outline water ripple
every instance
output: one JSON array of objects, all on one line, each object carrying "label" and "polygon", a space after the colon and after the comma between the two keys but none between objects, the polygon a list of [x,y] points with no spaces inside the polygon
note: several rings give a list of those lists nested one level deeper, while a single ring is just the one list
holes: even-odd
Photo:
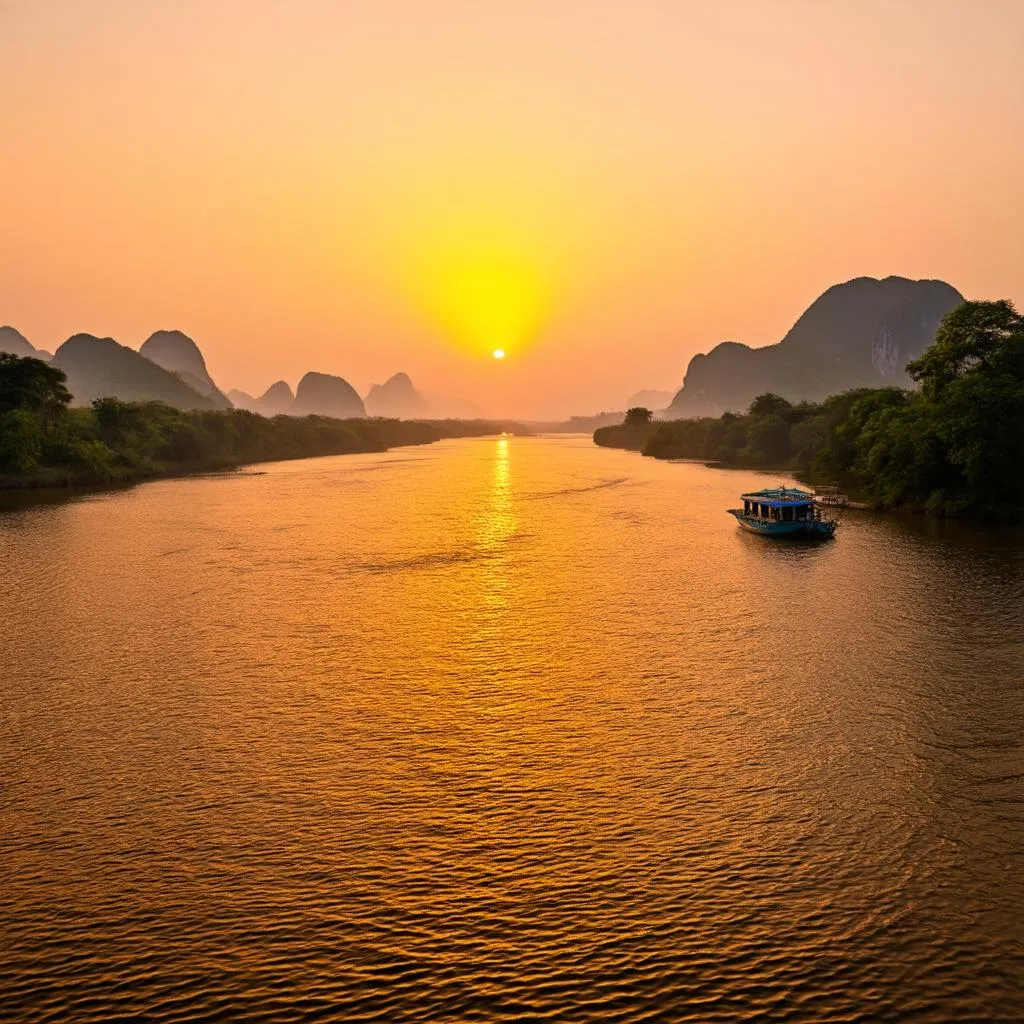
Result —
[{"label": "water ripple", "polygon": [[1020,1022],[1024,905],[1024,736],[1022,575],[1024,544],[1010,535],[851,516],[835,544],[797,550],[740,535],[723,510],[759,476],[659,463],[561,438],[458,441],[410,460],[368,455],[266,466],[266,475],[162,482],[97,498],[0,514],[3,699],[0,709],[0,1019],[6,1021],[557,1022]]}]

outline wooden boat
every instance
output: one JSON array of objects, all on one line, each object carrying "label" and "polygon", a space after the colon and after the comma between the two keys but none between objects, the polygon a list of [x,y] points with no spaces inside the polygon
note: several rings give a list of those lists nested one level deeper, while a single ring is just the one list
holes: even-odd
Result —
[{"label": "wooden boat", "polygon": [[830,538],[834,535],[838,524],[837,520],[824,516],[813,494],[794,488],[781,487],[742,494],[743,508],[729,509],[729,513],[735,517],[741,527],[751,532],[774,537]]}]

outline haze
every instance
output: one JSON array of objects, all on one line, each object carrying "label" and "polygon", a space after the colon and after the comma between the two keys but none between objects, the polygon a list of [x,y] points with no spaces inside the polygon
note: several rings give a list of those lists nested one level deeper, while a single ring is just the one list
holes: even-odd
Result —
[{"label": "haze", "polygon": [[0,204],[0,318],[50,350],[75,331],[109,335],[136,348],[156,328],[180,328],[198,341],[220,386],[258,393],[279,377],[294,383],[307,369],[342,374],[361,391],[402,369],[428,394],[457,396],[500,415],[555,416],[619,407],[635,389],[678,387],[690,356],[728,338],[759,346],[779,340],[799,313],[828,285],[860,275],[944,278],[970,298],[1024,298],[1024,141],[1023,5],[1012,2],[733,2],[710,5],[668,0],[392,0],[201,3],[0,2],[5,158]]}]

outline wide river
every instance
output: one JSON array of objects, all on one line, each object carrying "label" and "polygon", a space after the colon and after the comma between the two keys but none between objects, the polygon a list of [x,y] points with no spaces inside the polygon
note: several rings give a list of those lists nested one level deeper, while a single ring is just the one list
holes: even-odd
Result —
[{"label": "wide river", "polygon": [[657,462],[568,437],[472,439],[390,452],[263,465],[251,473],[176,480],[0,512],[0,1021],[700,1022],[987,1022],[1024,1020],[1024,533],[847,512],[836,541],[807,546],[744,535],[725,512],[744,488],[774,485],[779,477]]}]

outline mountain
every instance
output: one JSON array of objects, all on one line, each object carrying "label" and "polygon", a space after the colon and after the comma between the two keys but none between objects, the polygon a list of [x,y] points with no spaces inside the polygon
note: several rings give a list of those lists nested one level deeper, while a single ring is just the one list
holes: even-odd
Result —
[{"label": "mountain", "polygon": [[666,408],[672,402],[674,392],[649,389],[644,389],[632,395],[626,402],[626,408],[642,407],[655,411]]},{"label": "mountain", "polygon": [[295,396],[286,381],[280,380],[271,385],[264,394],[255,400],[256,406],[256,411],[268,417],[291,412],[295,401]]},{"label": "mountain", "polygon": [[258,411],[256,407],[257,399],[246,392],[236,389],[232,389],[228,391],[227,396],[235,408],[254,412]]},{"label": "mountain", "polygon": [[208,372],[203,355],[193,340],[179,330],[161,330],[152,334],[139,349],[141,355],[179,377],[193,390],[211,399],[215,408],[232,408],[232,403],[217,387]]},{"label": "mountain", "polygon": [[100,338],[87,334],[76,334],[62,344],[55,353],[52,364],[65,371],[68,379],[67,386],[74,397],[74,405],[85,405],[100,397],[116,397],[126,401],[159,401],[183,409],[211,409],[220,407],[213,399],[194,390],[177,375],[151,361],[136,351],[119,344],[111,338]]},{"label": "mountain", "polygon": [[365,417],[366,411],[362,400],[349,383],[340,377],[316,372],[308,372],[301,380],[296,390],[294,404],[289,411],[294,415],[308,415],[313,414],[341,418],[352,418]]},{"label": "mountain", "polygon": [[42,356],[27,340],[21,333],[11,326],[0,326],[0,352],[8,353],[21,357],[41,358]]},{"label": "mountain", "polygon": [[281,414],[287,414],[291,412],[294,401],[294,396],[288,384],[284,381],[279,381],[274,384],[259,398],[255,398],[245,392],[238,390],[233,390],[228,393],[228,397],[237,408],[245,409],[269,417]]},{"label": "mountain", "polygon": [[424,418],[428,412],[428,404],[423,395],[415,389],[408,375],[400,372],[394,375],[382,385],[373,385],[367,395],[365,401],[367,413],[372,416],[406,419]]},{"label": "mountain", "polygon": [[666,412],[667,417],[717,416],[726,411],[744,411],[756,395],[771,391],[791,400],[818,400],[850,388],[910,384],[903,367],[932,343],[941,318],[963,301],[963,296],[946,282],[889,277],[882,280],[862,277],[829,288],[805,311],[780,343],[755,350],[736,342],[725,342],[691,360],[682,386]]}]

